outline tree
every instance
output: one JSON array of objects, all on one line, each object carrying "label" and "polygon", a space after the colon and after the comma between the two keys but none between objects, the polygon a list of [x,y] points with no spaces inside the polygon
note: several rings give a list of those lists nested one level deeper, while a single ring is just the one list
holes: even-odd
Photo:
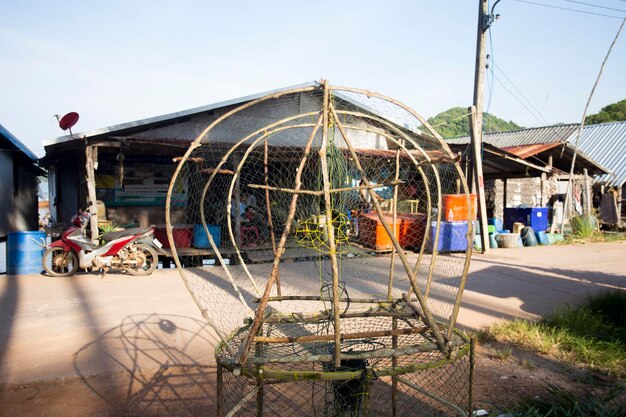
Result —
[{"label": "tree", "polygon": [[[440,133],[443,137],[447,138],[466,135],[470,135],[468,110],[461,107],[455,107],[434,116],[427,120],[435,130]],[[522,128],[522,127],[511,121],[508,122],[488,113],[484,113],[483,118],[484,132],[495,132],[515,130]]]},{"label": "tree", "polygon": [[612,122],[619,121],[626,121],[626,99],[617,102],[604,107],[603,107],[599,113],[587,116],[585,120],[585,124],[596,124]]}]

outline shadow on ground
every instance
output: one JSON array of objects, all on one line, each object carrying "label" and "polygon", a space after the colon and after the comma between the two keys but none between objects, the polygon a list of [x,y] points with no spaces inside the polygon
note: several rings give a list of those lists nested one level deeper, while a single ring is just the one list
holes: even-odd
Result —
[{"label": "shadow on ground", "polygon": [[[107,331],[74,353],[74,367],[82,382],[107,405],[112,415],[213,415],[215,411],[215,372],[212,355],[216,340],[206,323],[189,317],[168,315],[148,314],[128,316],[117,326]],[[115,368],[116,372],[108,374],[109,382],[104,384],[101,377],[96,377],[101,366],[109,372]],[[100,358],[97,364],[93,364],[94,352]]]}]

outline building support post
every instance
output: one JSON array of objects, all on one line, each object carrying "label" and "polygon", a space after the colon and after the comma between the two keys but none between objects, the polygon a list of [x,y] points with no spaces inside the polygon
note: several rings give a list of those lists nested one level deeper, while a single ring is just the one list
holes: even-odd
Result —
[{"label": "building support post", "polygon": [[621,222],[622,216],[622,210],[623,190],[623,186],[617,188],[617,227],[620,228],[622,227],[622,220]]},{"label": "building support post", "polygon": [[591,195],[590,182],[587,168],[583,168],[584,178],[584,198],[585,200],[583,208],[583,212],[585,216],[591,216]]},{"label": "building support post", "polygon": [[88,205],[87,209],[91,213],[90,221],[91,239],[93,243],[97,243],[98,239],[98,221],[96,201],[95,167],[95,161],[97,158],[97,147],[87,145],[85,153],[86,161],[86,179],[88,195]]}]

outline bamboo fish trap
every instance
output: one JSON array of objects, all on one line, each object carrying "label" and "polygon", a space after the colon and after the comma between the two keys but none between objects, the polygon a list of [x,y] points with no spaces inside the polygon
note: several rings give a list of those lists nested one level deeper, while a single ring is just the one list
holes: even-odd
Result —
[{"label": "bamboo fish trap", "polygon": [[[472,221],[445,223],[441,197],[445,194],[465,195],[469,213],[471,204],[466,182],[456,156],[423,118],[402,103],[372,92],[330,85],[323,80],[317,85],[275,93],[213,115],[213,122],[201,132],[180,161],[170,185],[166,208],[167,227],[173,255],[181,277],[198,307],[221,341],[215,351],[218,370],[218,416],[358,416],[467,415],[470,409],[473,350],[469,338],[455,327],[468,269],[473,239]],[[172,236],[177,223],[195,224],[209,243],[213,266],[194,264]]]}]

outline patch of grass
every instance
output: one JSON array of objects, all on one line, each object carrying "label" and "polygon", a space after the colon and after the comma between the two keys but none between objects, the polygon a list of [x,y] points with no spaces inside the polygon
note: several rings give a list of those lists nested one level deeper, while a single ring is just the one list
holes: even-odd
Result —
[{"label": "patch of grass", "polygon": [[492,341],[495,341],[495,338],[491,332],[487,329],[480,329],[475,332],[476,340],[480,343],[484,343]]},{"label": "patch of grass", "polygon": [[597,243],[622,241],[626,240],[626,233],[620,232],[599,231],[595,231],[590,235],[586,237],[582,237],[576,234],[568,234],[564,236],[564,240],[560,242],[556,242],[555,244],[563,244],[567,245],[572,244]]},{"label": "patch of grass", "polygon": [[613,290],[588,298],[585,304],[578,308],[567,307],[561,308],[539,321],[517,320],[495,324],[488,331],[499,341],[515,344],[523,348],[554,356],[555,358],[581,364],[613,375],[626,376],[626,328],[624,324],[626,305],[626,290]]},{"label": "patch of grass", "polygon": [[596,234],[602,236],[602,241],[607,242],[621,241],[626,240],[626,233],[620,232],[600,232]]},{"label": "patch of grass", "polygon": [[499,349],[495,349],[495,357],[502,361],[505,361],[511,357],[512,353],[512,348],[509,346],[504,346],[503,348]]},{"label": "patch of grass", "polygon": [[594,235],[595,227],[596,223],[597,225],[597,220],[591,216],[582,216],[576,216],[571,219],[570,222],[572,229],[574,235],[579,238],[588,238]]},{"label": "patch of grass", "polygon": [[[601,293],[596,296],[587,298],[586,306],[590,311],[603,317],[611,325],[616,328],[622,328],[626,327],[626,290],[620,290],[616,291],[608,291]],[[621,340],[626,342],[624,338]]]},{"label": "patch of grass", "polygon": [[543,417],[547,416],[556,417],[617,417],[626,415],[626,404],[619,398],[623,390],[617,387],[603,394],[595,394],[592,392],[587,392],[583,395],[569,391],[555,384],[548,384],[546,387],[546,394],[543,398],[539,397],[525,399],[519,402],[512,412],[508,414],[514,417]]}]

